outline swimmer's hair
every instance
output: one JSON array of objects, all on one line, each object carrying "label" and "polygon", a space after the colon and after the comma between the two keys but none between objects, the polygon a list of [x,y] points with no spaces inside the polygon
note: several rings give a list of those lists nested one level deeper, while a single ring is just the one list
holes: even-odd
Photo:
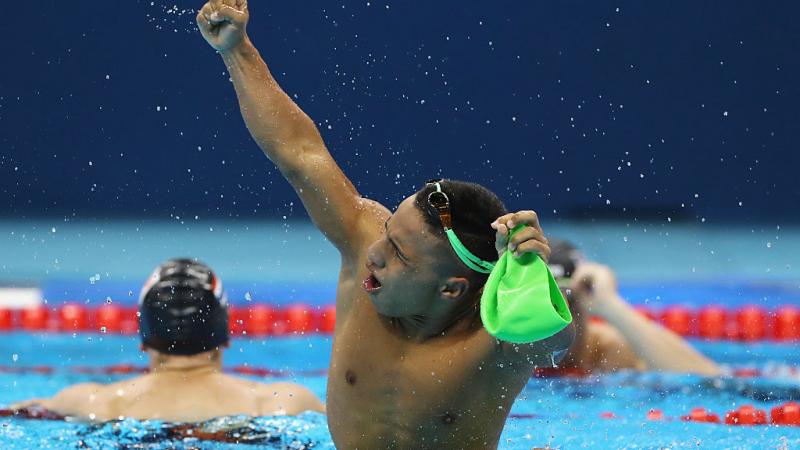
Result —
[{"label": "swimmer's hair", "polygon": [[[486,261],[496,261],[498,257],[495,242],[496,231],[491,227],[491,223],[501,216],[507,213],[507,209],[497,195],[485,187],[475,183],[447,179],[439,183],[442,190],[449,198],[452,217],[453,230],[464,245],[475,255]],[[436,189],[435,185],[427,185],[418,191],[415,200],[415,205],[434,234],[447,242],[438,213],[428,202],[428,195]],[[471,279],[477,283],[476,288],[482,287],[488,278],[488,274],[470,271]]]}]

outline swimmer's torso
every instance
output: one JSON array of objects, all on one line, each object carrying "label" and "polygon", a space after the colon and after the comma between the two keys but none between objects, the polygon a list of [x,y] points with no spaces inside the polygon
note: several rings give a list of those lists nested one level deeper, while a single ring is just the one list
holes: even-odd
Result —
[{"label": "swimmer's torso", "polygon": [[266,385],[244,380],[218,373],[197,374],[159,373],[146,375],[108,385],[91,384],[77,385],[67,397],[56,400],[59,404],[43,405],[67,415],[83,417],[99,421],[112,420],[122,417],[142,419],[161,419],[177,422],[190,422],[201,421],[220,416],[244,414],[251,415],[296,414],[305,409],[299,408],[294,397],[307,395],[305,392],[295,392],[292,387],[284,384]]},{"label": "swimmer's torso", "polygon": [[[482,328],[478,327],[468,333],[431,339],[420,343],[401,338],[376,312],[369,297],[361,288],[361,281],[368,276],[367,270],[352,270],[353,276],[348,276],[346,269],[340,278],[337,301],[345,300],[344,314],[338,317],[328,382],[327,407],[329,426],[338,449],[400,449],[495,448],[511,405],[531,375],[532,366],[521,359],[513,361]],[[362,260],[357,267],[364,267]]]}]

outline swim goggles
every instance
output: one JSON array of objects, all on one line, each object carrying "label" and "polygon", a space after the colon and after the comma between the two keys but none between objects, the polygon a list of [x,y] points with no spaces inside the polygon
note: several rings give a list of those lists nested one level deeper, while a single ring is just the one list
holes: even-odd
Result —
[{"label": "swim goggles", "polygon": [[459,239],[452,228],[452,217],[449,198],[442,190],[441,184],[445,179],[436,179],[430,180],[425,184],[435,186],[436,190],[429,193],[427,200],[430,206],[437,211],[445,233],[453,249],[460,260],[469,268],[477,272],[487,274],[491,272],[496,263],[485,261],[470,252]]}]

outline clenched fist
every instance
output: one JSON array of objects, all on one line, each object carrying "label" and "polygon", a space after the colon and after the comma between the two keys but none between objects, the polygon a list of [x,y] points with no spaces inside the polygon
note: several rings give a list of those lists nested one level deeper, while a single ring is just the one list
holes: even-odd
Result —
[{"label": "clenched fist", "polygon": [[249,19],[247,0],[210,0],[199,11],[196,19],[202,35],[213,48],[221,53],[231,50],[244,41],[246,34],[246,26]]}]

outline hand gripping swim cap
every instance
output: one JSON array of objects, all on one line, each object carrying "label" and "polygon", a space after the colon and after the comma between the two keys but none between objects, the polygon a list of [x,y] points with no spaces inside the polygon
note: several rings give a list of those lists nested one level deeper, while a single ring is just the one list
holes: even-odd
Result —
[{"label": "hand gripping swim cap", "polygon": [[189,259],[173,259],[161,264],[152,274],[143,287],[139,303],[139,326],[142,344],[163,353],[175,355],[192,355],[211,350],[228,342],[228,310],[227,300],[223,292],[221,282],[209,267],[202,263]]},{"label": "hand gripping swim cap", "polygon": [[[525,254],[518,258],[513,256],[511,251],[505,251],[493,269],[484,287],[480,306],[483,325],[491,335],[503,341],[514,343],[529,343],[544,339],[554,335],[571,323],[572,316],[565,300],[548,267],[538,255],[531,253]],[[511,231],[508,239],[525,226],[520,224]]]}]

